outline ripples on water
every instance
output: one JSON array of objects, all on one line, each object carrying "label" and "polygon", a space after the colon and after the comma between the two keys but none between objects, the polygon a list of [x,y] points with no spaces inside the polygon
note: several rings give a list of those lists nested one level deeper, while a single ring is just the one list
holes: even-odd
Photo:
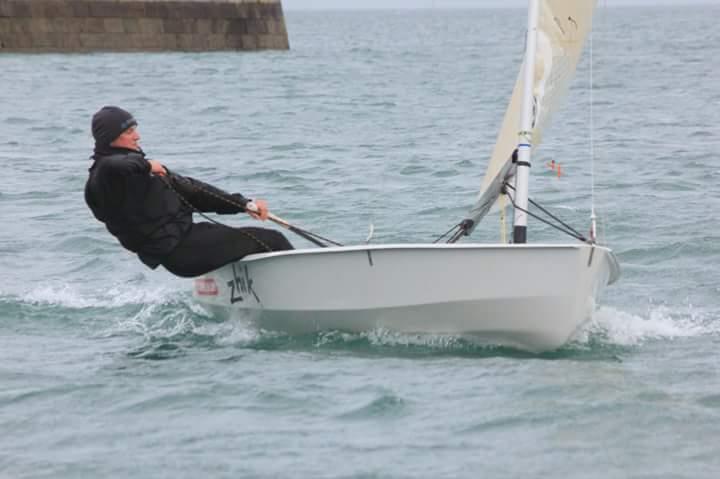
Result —
[{"label": "ripples on water", "polygon": [[[720,100],[712,75],[719,70],[717,6],[689,9],[603,9],[598,16],[594,47],[595,201],[600,213],[603,237],[618,253],[624,270],[620,283],[610,288],[592,322],[563,349],[537,356],[501,348],[488,348],[458,337],[402,335],[383,329],[355,335],[336,331],[298,337],[254,329],[241,320],[217,321],[190,298],[188,282],[144,269],[92,219],[81,199],[90,149],[89,118],[104,103],[124,105],[138,116],[146,151],[176,170],[252,196],[265,196],[282,216],[344,243],[362,243],[373,221],[378,242],[430,241],[463,216],[475,194],[519,65],[525,19],[521,10],[319,13],[288,13],[291,52],[187,54],[1,55],[0,128],[0,215],[0,366],[0,471],[13,477],[146,476],[277,477],[292,471],[300,477],[499,477],[554,475],[577,477],[713,477],[720,468],[716,426],[720,415],[716,353],[720,339],[717,262],[720,255],[718,168],[710,160],[720,146],[718,124]],[[579,227],[587,224],[590,206],[588,58],[586,54],[568,99],[539,151],[531,185],[533,195]],[[491,218],[475,235],[479,241],[495,241],[498,218]],[[559,240],[552,230],[533,224],[532,240]],[[541,166],[553,158],[564,165],[561,180]]]}]

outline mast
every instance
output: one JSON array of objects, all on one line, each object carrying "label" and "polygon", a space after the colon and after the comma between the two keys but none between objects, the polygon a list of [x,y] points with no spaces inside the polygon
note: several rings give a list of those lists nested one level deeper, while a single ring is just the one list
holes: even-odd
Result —
[{"label": "mast", "polygon": [[526,50],[523,83],[522,111],[518,139],[518,154],[515,191],[515,201],[513,243],[527,243],[527,222],[528,198],[529,172],[531,164],[532,139],[534,99],[533,91],[534,87],[535,62],[539,13],[539,0],[529,0],[528,25],[526,39]]}]

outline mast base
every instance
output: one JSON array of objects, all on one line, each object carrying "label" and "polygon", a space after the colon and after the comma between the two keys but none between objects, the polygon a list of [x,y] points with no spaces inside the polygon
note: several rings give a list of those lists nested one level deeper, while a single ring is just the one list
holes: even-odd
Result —
[{"label": "mast base", "polygon": [[513,244],[523,244],[527,243],[527,226],[514,226],[513,233]]}]

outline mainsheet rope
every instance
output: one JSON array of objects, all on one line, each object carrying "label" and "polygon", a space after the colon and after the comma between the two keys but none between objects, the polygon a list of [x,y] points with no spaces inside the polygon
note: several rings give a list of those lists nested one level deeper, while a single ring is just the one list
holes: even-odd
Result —
[{"label": "mainsheet rope", "polygon": [[[162,176],[160,177],[166,184],[179,198],[183,203],[205,219],[210,222],[233,229],[250,238],[259,244],[269,252],[274,251],[271,247],[254,235],[240,228],[234,227],[213,219],[197,208],[190,202],[178,191],[173,187],[172,182]],[[331,244],[337,246],[342,246],[341,244],[333,241],[311,232],[283,222],[283,226],[287,227],[290,231],[321,247],[327,247]],[[246,205],[240,203],[207,190],[197,185],[192,185],[203,193],[246,211]]]},{"label": "mainsheet rope", "polygon": [[[233,229],[248,237],[266,249],[267,252],[273,252],[272,248],[254,235],[244,230],[227,225],[208,216],[197,208],[190,202],[179,192],[174,187],[169,179],[164,176],[160,176],[161,180],[172,190],[185,205],[208,221],[215,224]],[[225,202],[244,208],[244,206],[223,198]],[[217,196],[208,191],[196,186],[201,191],[212,196]]]}]

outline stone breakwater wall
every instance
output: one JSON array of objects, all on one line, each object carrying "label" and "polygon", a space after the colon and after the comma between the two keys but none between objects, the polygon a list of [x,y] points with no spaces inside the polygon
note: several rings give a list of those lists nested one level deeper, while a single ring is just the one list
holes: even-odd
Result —
[{"label": "stone breakwater wall", "polygon": [[100,51],[187,51],[289,49],[289,44],[281,0],[0,0],[0,52],[77,52]]}]

